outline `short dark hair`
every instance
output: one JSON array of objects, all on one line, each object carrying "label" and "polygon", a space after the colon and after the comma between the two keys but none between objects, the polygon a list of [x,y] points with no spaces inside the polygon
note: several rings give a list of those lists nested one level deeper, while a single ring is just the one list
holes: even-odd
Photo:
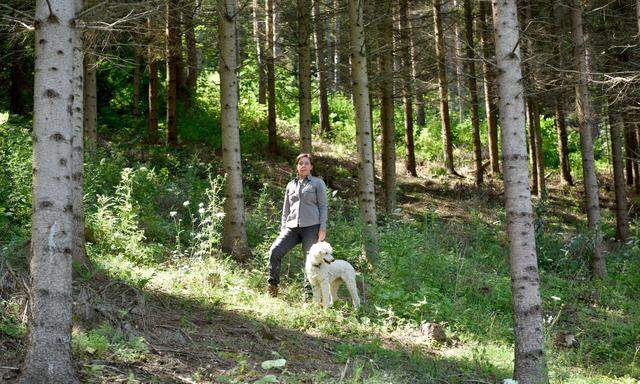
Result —
[{"label": "short dark hair", "polygon": [[295,164],[297,165],[300,159],[305,158],[305,157],[308,158],[312,166],[313,164],[313,160],[311,154],[307,153],[301,153],[296,157]]}]

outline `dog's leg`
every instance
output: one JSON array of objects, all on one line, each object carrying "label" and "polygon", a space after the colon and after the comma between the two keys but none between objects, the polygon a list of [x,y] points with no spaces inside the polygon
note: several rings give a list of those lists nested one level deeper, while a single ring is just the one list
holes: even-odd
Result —
[{"label": "dog's leg", "polygon": [[342,282],[341,279],[335,279],[331,284],[331,292],[332,302],[335,302],[339,300],[338,291],[339,288]]},{"label": "dog's leg", "polygon": [[324,308],[328,308],[333,304],[330,290],[330,285],[328,281],[324,279],[321,283],[322,297],[322,301]]},{"label": "dog's leg", "polygon": [[321,291],[320,286],[316,285],[313,285],[312,288],[313,297],[313,301],[319,304],[321,303]]},{"label": "dog's leg", "polygon": [[346,284],[350,294],[354,308],[358,308],[360,304],[360,300],[358,294],[355,278],[352,277],[346,280],[345,281],[345,285]]}]

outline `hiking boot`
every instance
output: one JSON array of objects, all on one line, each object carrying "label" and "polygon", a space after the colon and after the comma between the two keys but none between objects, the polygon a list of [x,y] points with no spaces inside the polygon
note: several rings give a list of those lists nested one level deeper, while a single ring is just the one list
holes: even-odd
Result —
[{"label": "hiking boot", "polygon": [[270,296],[275,298],[276,297],[278,296],[278,287],[279,286],[270,284],[268,288],[268,292]]}]

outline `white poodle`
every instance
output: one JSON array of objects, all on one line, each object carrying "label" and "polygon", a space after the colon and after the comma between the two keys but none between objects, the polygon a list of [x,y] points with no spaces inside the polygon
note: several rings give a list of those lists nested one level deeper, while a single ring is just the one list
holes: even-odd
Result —
[{"label": "white poodle", "polygon": [[356,273],[352,265],[344,260],[335,260],[332,255],[333,250],[329,243],[323,241],[315,244],[310,248],[306,259],[305,270],[307,278],[312,287],[313,297],[315,302],[320,303],[326,308],[330,307],[338,298],[337,292],[339,287],[342,282],[346,284],[352,299],[353,306],[357,308],[360,304],[360,300],[358,294],[356,284]]}]

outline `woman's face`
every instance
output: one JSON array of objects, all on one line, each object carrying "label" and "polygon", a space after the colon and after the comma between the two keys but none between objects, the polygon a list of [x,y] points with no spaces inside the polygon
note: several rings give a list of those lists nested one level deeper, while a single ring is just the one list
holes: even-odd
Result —
[{"label": "woman's face", "polygon": [[313,167],[308,157],[303,157],[298,160],[298,161],[296,165],[297,173],[300,178],[303,178],[309,175]]}]

